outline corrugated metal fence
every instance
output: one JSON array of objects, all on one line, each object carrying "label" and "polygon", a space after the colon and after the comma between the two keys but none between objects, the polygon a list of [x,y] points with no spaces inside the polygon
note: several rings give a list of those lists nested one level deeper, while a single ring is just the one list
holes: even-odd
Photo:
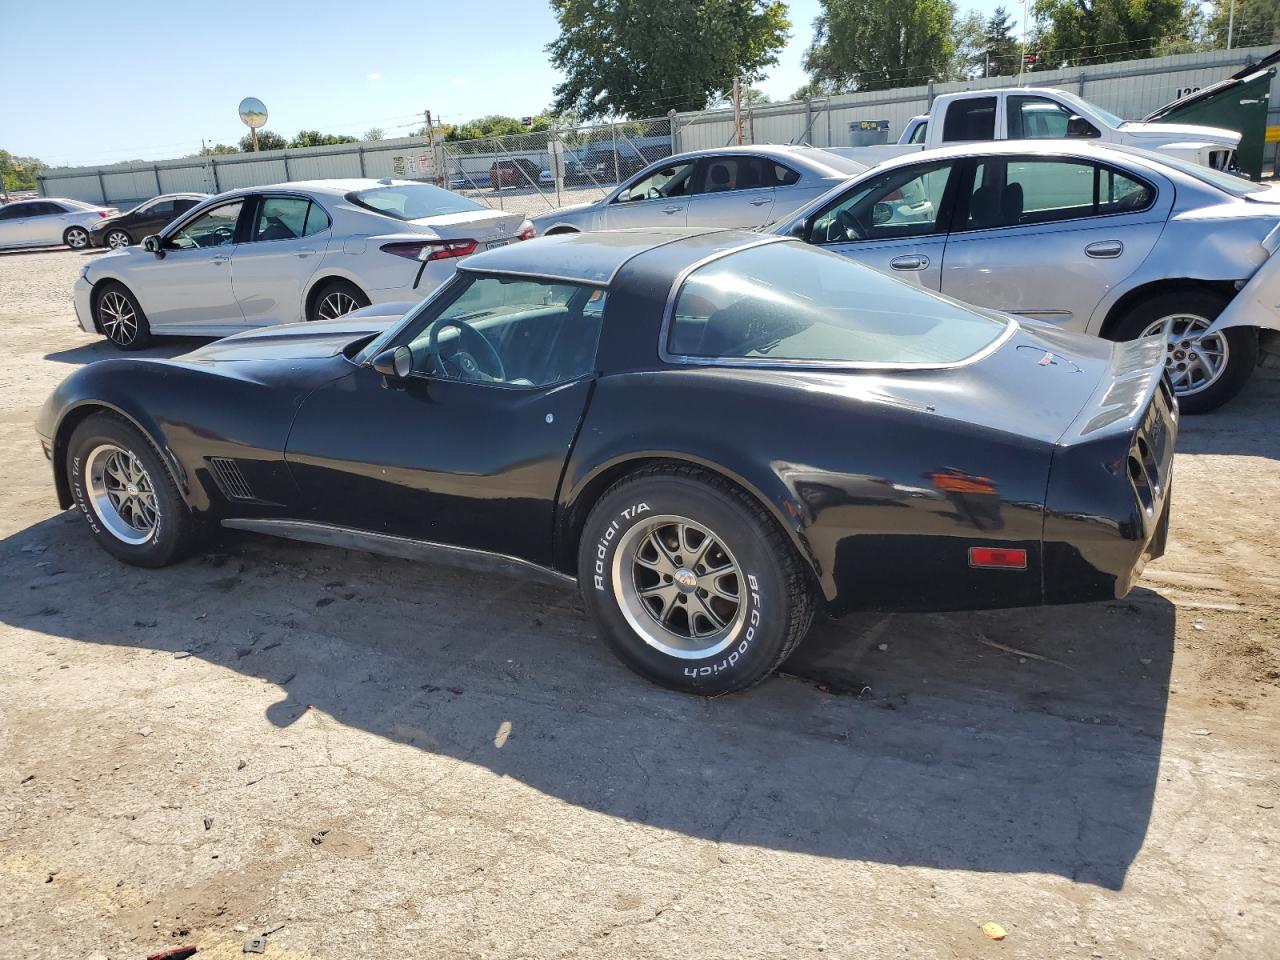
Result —
[{"label": "corrugated metal fence", "polygon": [[[428,138],[407,138],[330,146],[104,166],[51,169],[39,177],[41,194],[119,205],[174,191],[218,192],[241,187],[307,179],[403,177],[426,180],[437,179],[455,189],[485,188],[491,164],[518,156],[543,169],[550,165],[544,136],[537,151],[498,149],[491,140],[432,146]],[[1271,52],[1271,47],[1253,47],[1113,63],[1025,74],[1023,84],[1064,88],[1120,116],[1134,120],[1192,90],[1214,83]],[[850,123],[887,120],[892,143],[910,117],[927,112],[934,97],[947,93],[1017,85],[1017,77],[1000,77],[752,106],[744,120],[745,141],[760,143],[807,142],[820,147],[851,145]],[[732,109],[724,109],[672,115],[668,134],[672,152],[721,147],[735,140]],[[1280,126],[1280,91],[1273,87],[1268,125]],[[616,138],[616,124],[600,126],[600,139]],[[573,135],[588,140],[594,135],[578,131]],[[1269,163],[1280,145],[1271,144]]]}]

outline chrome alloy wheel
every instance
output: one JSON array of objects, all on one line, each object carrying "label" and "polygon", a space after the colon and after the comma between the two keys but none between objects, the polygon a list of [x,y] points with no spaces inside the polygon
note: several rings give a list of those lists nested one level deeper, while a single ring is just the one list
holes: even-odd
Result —
[{"label": "chrome alloy wheel", "polygon": [[347,293],[340,291],[335,291],[325,296],[321,302],[317,311],[317,318],[321,320],[335,319],[353,311],[358,307],[356,300]]},{"label": "chrome alloy wheel", "polygon": [[113,249],[118,249],[130,246],[130,239],[128,234],[122,231],[114,230],[107,234],[106,239],[107,246]]},{"label": "chrome alloy wheel", "polygon": [[89,235],[85,229],[78,227],[72,227],[66,231],[64,238],[66,245],[73,250],[81,250],[88,246],[89,242]]},{"label": "chrome alloy wheel", "polygon": [[685,659],[699,659],[715,655],[734,642],[747,616],[747,604],[743,602],[744,580],[739,564],[719,537],[707,528],[684,517],[664,515],[634,526],[624,534],[615,551],[611,571],[614,594],[628,623],[648,645],[670,656]]},{"label": "chrome alloy wheel", "polygon": [[1168,326],[1165,366],[1171,379],[1175,394],[1180,397],[1196,394],[1213,385],[1226,370],[1229,358],[1229,346],[1226,338],[1220,331],[1204,338],[1203,333],[1213,322],[1205,317],[1189,314],[1173,314],[1160,319],[1149,325],[1142,336],[1161,334]]},{"label": "chrome alloy wheel", "polygon": [[109,442],[95,447],[86,459],[85,468],[86,491],[94,514],[115,538],[130,545],[141,545],[153,536],[160,518],[153,482],[140,460],[131,452]]},{"label": "chrome alloy wheel", "polygon": [[136,338],[138,327],[136,312],[127,297],[118,291],[112,290],[104,294],[99,301],[99,321],[105,334],[113,341],[121,345],[128,345]]}]

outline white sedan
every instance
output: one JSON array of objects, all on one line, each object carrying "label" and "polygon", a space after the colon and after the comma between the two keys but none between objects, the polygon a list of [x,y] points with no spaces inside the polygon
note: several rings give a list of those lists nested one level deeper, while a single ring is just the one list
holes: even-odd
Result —
[{"label": "white sedan", "polygon": [[20,200],[0,207],[0,248],[65,245],[74,250],[87,249],[90,243],[90,229],[100,221],[119,212],[114,208],[96,206],[76,200],[60,198]]},{"label": "white sedan", "polygon": [[453,274],[459,261],[473,253],[533,237],[535,228],[521,215],[494,210],[446,190],[424,183],[388,180],[324,180],[236,190],[210,198],[135,247],[125,247],[96,259],[85,267],[73,290],[77,317],[83,330],[101,333],[122,349],[140,349],[156,335],[221,337],[247,329],[302,320],[334,319],[362,306],[421,299]]}]

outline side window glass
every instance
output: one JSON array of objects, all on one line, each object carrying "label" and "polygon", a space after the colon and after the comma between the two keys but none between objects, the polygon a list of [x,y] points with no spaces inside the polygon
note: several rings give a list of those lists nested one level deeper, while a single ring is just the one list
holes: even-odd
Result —
[{"label": "side window glass", "polygon": [[310,201],[301,198],[281,197],[268,197],[261,200],[259,204],[252,239],[256,241],[268,241],[296,239],[302,236]]},{"label": "side window glass", "polygon": [[928,124],[927,121],[919,123],[913,131],[909,141],[912,144],[924,144],[926,141]]},{"label": "side window glass", "polygon": [[196,206],[201,201],[190,198],[182,198],[174,201],[174,209],[175,215],[184,213]]},{"label": "side window glass", "polygon": [[978,97],[955,100],[948,106],[944,122],[943,135],[943,142],[986,141],[995,139],[996,97]]},{"label": "side window glass", "polygon": [[422,317],[420,328],[407,340],[414,353],[414,372],[420,375],[516,387],[537,387],[568,381],[593,372],[606,298],[605,290],[575,284],[479,276],[441,310]]},{"label": "side window glass", "polygon": [[1011,139],[1045,139],[1088,138],[1100,136],[1099,131],[1087,121],[1074,115],[1066,106],[1043,97],[1027,96],[1011,96],[1008,101],[1009,117],[1009,134]]},{"label": "side window glass", "polygon": [[13,205],[4,205],[0,207],[0,220],[16,219],[23,216],[22,207]]},{"label": "side window glass", "polygon": [[303,235],[309,236],[327,229],[331,222],[326,212],[317,204],[313,202],[309,204],[304,226]]},{"label": "side window glass", "polygon": [[800,178],[800,174],[796,171],[780,163],[771,163],[772,181],[773,185],[781,187],[791,186],[798,182]]},{"label": "side window glass", "polygon": [[146,208],[142,213],[149,218],[171,218],[174,213],[174,201],[170,200],[166,201],[159,201]]},{"label": "side window glass", "polygon": [[[790,172],[787,168],[766,161],[762,158],[747,156],[722,156],[709,158],[706,162],[706,170],[700,193],[713,193],[778,186],[778,170]],[[798,173],[791,182],[799,179]]]},{"label": "side window glass", "polygon": [[809,241],[818,244],[841,243],[863,240],[877,240],[929,235],[946,230],[946,224],[940,218],[942,202],[952,167],[951,161],[932,164],[925,164],[894,170],[863,185],[836,201],[816,217],[811,230]]},{"label": "side window glass", "polygon": [[620,195],[617,202],[629,202],[685,196],[692,192],[692,175],[696,165],[692,161],[659,168],[631,185],[629,189]]},{"label": "side window glass", "polygon": [[976,229],[1056,222],[1146,209],[1154,202],[1155,192],[1151,186],[1108,168],[1086,162],[1031,159],[989,159],[978,164],[968,210],[967,229]]},{"label": "side window glass", "polygon": [[234,242],[236,226],[244,201],[236,201],[219,206],[197,217],[167,239],[169,243],[174,249],[192,249],[228,245]]}]

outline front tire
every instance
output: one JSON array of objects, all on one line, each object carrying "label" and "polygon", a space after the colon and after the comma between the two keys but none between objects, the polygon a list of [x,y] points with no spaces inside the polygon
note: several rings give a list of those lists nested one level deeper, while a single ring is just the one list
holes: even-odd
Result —
[{"label": "front tire", "polygon": [[90,237],[88,232],[85,228],[78,226],[73,226],[66,229],[63,235],[63,243],[69,248],[76,251],[87,249],[90,244]]},{"label": "front tire", "polygon": [[119,249],[130,246],[133,242],[131,237],[127,231],[120,229],[113,229],[108,231],[104,238],[104,245],[111,249]]},{"label": "front tire", "polygon": [[1258,334],[1254,327],[1233,327],[1204,338],[1199,337],[1221,313],[1229,301],[1229,297],[1211,290],[1181,290],[1158,295],[1136,306],[1123,317],[1115,329],[1115,340],[1130,340],[1160,332],[1167,322],[1170,326],[1166,354],[1166,366],[1181,411],[1188,414],[1206,413],[1228,402],[1240,392],[1251,377],[1258,360]]},{"label": "front tire", "polygon": [[93,308],[95,321],[100,331],[117,347],[126,351],[139,350],[149,345],[153,339],[149,323],[135,296],[121,284],[112,282],[107,284],[97,295]]},{"label": "front tire", "polygon": [[345,280],[333,280],[325,283],[314,296],[308,321],[335,319],[353,311],[370,305],[370,300],[357,286]]},{"label": "front tire", "polygon": [[653,682],[680,691],[712,696],[745,689],[767,677],[788,657],[808,631],[814,612],[813,596],[798,555],[769,513],[732,485],[694,467],[650,467],[618,481],[601,498],[587,518],[579,548],[579,582],[586,606],[607,644],[624,664]]},{"label": "front tire", "polygon": [[135,426],[117,415],[105,412],[92,414],[76,427],[69,441],[66,460],[67,479],[76,504],[100,545],[119,560],[133,565],[152,568],[166,566],[186,556],[200,541],[201,528],[190,512],[168,470],[152,444]]}]

